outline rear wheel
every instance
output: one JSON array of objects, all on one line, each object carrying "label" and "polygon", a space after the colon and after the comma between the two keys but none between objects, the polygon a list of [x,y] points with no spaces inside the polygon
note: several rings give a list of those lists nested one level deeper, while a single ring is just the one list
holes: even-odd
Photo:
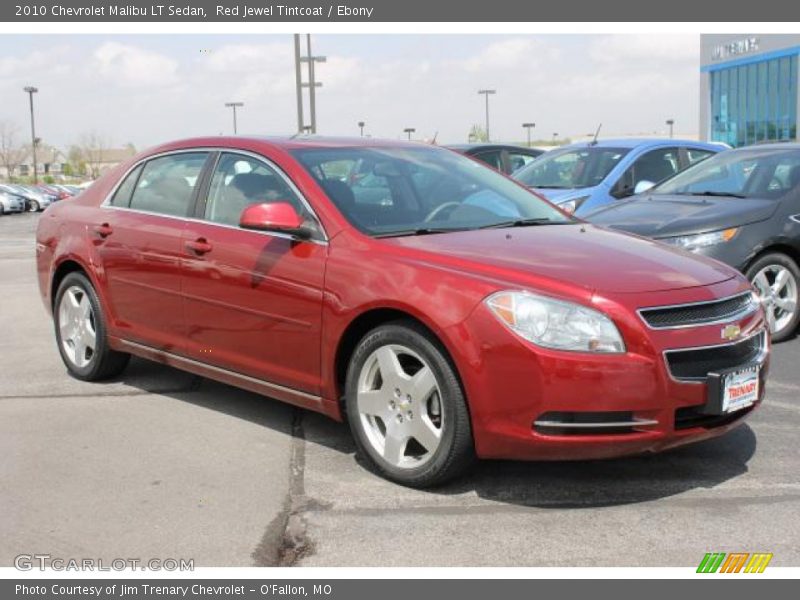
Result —
[{"label": "rear wheel", "polygon": [[58,348],[64,363],[71,374],[79,379],[89,381],[101,380],[119,375],[127,365],[131,355],[111,350],[107,343],[104,315],[95,290],[85,275],[75,272],[67,275],[59,286],[55,301],[54,322]]},{"label": "rear wheel", "polygon": [[786,340],[793,334],[800,320],[800,310],[798,306],[798,291],[800,287],[800,270],[795,262],[789,257],[781,253],[770,253],[756,260],[747,271],[747,276],[755,287],[765,310],[773,341],[778,342]]},{"label": "rear wheel", "polygon": [[37,200],[30,200],[29,211],[32,212],[37,212],[40,210],[40,206]]},{"label": "rear wheel", "polygon": [[413,322],[402,321],[381,326],[368,333],[357,346],[349,365],[346,386],[347,415],[357,445],[361,453],[378,473],[395,482],[415,487],[424,487],[439,484],[460,474],[472,463],[474,454],[470,421],[463,392],[455,372],[438,342],[426,331]]}]

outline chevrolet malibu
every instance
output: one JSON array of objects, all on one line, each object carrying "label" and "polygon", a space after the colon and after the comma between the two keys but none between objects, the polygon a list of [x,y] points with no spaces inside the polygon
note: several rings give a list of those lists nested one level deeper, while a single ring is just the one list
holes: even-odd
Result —
[{"label": "chevrolet malibu", "polygon": [[[408,143],[314,138],[279,139],[215,137],[174,142],[145,152],[108,173],[73,201],[52,205],[40,219],[37,234],[38,277],[43,299],[53,316],[57,347],[68,370],[76,378],[92,381],[118,376],[134,354],[348,421],[359,451],[375,471],[396,482],[422,488],[461,474],[475,457],[548,460],[604,458],[657,451],[724,434],[762,402],[770,346],[764,314],[747,279],[727,265],[662,244],[593,226],[569,216],[510,179],[470,159],[444,149]],[[386,200],[376,204],[348,175],[367,172],[389,192]]]}]

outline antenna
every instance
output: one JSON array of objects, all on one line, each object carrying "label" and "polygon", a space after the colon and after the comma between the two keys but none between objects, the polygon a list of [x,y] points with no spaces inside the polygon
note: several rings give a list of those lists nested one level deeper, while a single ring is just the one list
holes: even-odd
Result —
[{"label": "antenna", "polygon": [[595,133],[592,141],[589,145],[596,145],[600,131],[602,127],[602,123],[600,123]]}]

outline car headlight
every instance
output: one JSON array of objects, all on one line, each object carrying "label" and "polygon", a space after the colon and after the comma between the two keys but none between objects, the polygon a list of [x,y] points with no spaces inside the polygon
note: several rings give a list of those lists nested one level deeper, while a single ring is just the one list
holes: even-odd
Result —
[{"label": "car headlight", "polygon": [[678,246],[689,251],[694,251],[700,248],[715,245],[729,241],[735,237],[740,228],[736,227],[713,232],[691,235],[666,238],[659,239],[659,241],[672,245]]},{"label": "car headlight", "polygon": [[560,208],[569,214],[573,214],[589,197],[588,195],[582,197],[566,201],[558,205]]},{"label": "car headlight", "polygon": [[605,353],[625,353],[625,345],[617,328],[609,318],[598,311],[576,304],[521,291],[501,291],[490,296],[484,301],[499,320],[518,335],[531,342],[543,347],[560,350]]}]

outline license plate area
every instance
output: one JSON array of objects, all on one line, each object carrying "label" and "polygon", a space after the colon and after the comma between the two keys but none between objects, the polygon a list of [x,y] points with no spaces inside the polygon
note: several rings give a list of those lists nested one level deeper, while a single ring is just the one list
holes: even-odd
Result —
[{"label": "license plate area", "polygon": [[727,415],[749,407],[758,401],[761,388],[761,365],[753,364],[716,373],[710,373],[708,377],[708,400],[703,412],[707,414],[718,415]]}]

